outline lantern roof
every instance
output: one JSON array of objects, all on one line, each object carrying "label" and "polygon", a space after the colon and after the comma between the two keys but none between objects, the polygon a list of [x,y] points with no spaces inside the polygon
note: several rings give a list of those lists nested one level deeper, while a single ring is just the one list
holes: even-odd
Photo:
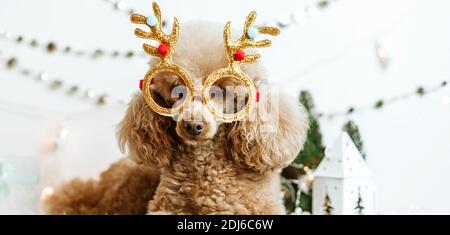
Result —
[{"label": "lantern roof", "polygon": [[366,177],[370,177],[371,173],[365,161],[349,136],[346,132],[342,132],[339,137],[331,148],[327,148],[325,152],[325,156],[322,160],[314,174],[316,176],[314,177],[333,178]]}]

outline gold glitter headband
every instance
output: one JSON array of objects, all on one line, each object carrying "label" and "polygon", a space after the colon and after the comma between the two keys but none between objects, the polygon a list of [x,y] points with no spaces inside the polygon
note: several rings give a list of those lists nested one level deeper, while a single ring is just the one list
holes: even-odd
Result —
[{"label": "gold glitter headband", "polygon": [[[143,48],[147,54],[158,57],[162,60],[147,72],[144,79],[141,83],[141,87],[146,101],[150,108],[161,115],[172,117],[182,112],[184,105],[188,100],[193,98],[197,90],[201,91],[202,102],[207,105],[210,111],[215,117],[224,122],[230,122],[239,120],[247,116],[252,107],[259,98],[259,95],[253,82],[240,68],[240,64],[249,64],[254,62],[261,57],[259,54],[245,55],[244,49],[249,48],[261,48],[271,46],[271,41],[267,39],[259,41],[254,40],[260,34],[266,34],[274,36],[279,35],[279,29],[274,27],[265,26],[257,27],[252,27],[256,17],[256,12],[251,12],[246,19],[244,26],[243,35],[236,41],[232,41],[230,33],[230,22],[227,23],[224,30],[224,41],[229,63],[227,67],[219,69],[211,73],[206,79],[204,84],[201,89],[195,89],[194,84],[189,74],[186,70],[172,62],[172,58],[179,33],[179,24],[177,18],[174,18],[172,33],[168,36],[161,30],[162,26],[161,13],[158,4],[154,2],[153,7],[154,14],[147,17],[137,14],[131,14],[131,20],[133,23],[146,25],[150,28],[151,32],[146,32],[140,29],[135,29],[135,35],[141,38],[154,40],[160,42],[159,46],[155,47],[144,43]],[[249,95],[247,103],[243,109],[235,113],[222,113],[222,111],[216,109],[210,100],[209,93],[212,86],[220,79],[226,77],[232,77],[242,82],[246,86]],[[187,88],[187,96],[179,106],[172,108],[163,108],[154,101],[150,92],[150,86],[156,74],[163,72],[170,72],[175,74],[182,79]]]}]

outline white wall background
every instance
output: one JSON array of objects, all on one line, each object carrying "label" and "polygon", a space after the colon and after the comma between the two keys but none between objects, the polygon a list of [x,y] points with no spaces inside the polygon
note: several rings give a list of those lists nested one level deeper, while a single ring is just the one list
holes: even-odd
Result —
[{"label": "white wall background", "polygon": [[[318,108],[323,111],[335,111],[344,110],[351,105],[369,104],[379,98],[388,97],[413,90],[419,84],[438,84],[441,80],[450,78],[450,2],[443,0],[340,0],[301,25],[295,25],[283,31],[272,47],[264,51],[263,60],[270,68],[270,80],[295,97],[300,89],[309,89],[313,94]],[[377,186],[376,202],[379,213],[450,213],[450,189],[447,184],[450,179],[450,106],[441,104],[441,95],[450,94],[449,89],[422,99],[415,98],[389,106],[379,111],[370,111],[350,117],[359,125],[367,151],[369,165],[373,172]],[[124,106],[116,104],[99,108],[85,100],[69,97],[62,91],[51,91],[40,83],[6,70],[2,67],[0,75],[0,156],[40,156],[57,159],[63,170],[53,177],[94,176],[110,162],[121,157],[115,142],[114,126],[123,115]],[[125,14],[115,11],[103,0],[0,0],[0,27],[15,34],[69,44],[84,49],[102,48],[140,50],[141,41],[135,38],[132,32],[134,28]],[[117,98],[128,100],[132,92],[137,90],[138,81],[146,72],[146,58],[92,60],[47,53],[0,39],[1,59],[17,56],[19,64],[63,78],[65,85],[78,84],[82,87],[106,92]],[[161,0],[159,3],[166,18],[176,16],[183,22],[192,19],[202,19],[224,23],[231,19],[238,27],[251,9],[259,11],[259,21],[268,21],[306,5],[312,1],[271,1],[267,0],[237,1],[201,1]],[[41,150],[61,122],[69,131],[66,140],[54,155],[44,155]],[[321,121],[326,144],[333,142],[346,118]],[[391,60],[387,70],[381,69],[375,57],[374,40],[378,40],[388,52]],[[128,0],[141,13],[149,12],[151,1]]]}]

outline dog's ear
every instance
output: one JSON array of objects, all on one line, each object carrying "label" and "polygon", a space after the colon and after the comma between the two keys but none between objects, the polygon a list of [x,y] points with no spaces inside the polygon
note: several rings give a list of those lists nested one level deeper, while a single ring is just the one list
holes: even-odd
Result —
[{"label": "dog's ear", "polygon": [[286,96],[275,94],[268,89],[266,89],[260,101],[255,108],[251,111],[248,119],[233,123],[230,131],[228,135],[229,142],[232,146],[229,146],[230,154],[236,163],[242,167],[262,172],[265,171],[285,167],[293,161],[302,148],[307,135],[308,127],[307,115],[305,109],[298,103]]},{"label": "dog's ear", "polygon": [[134,97],[130,103],[125,116],[118,126],[117,135],[119,146],[122,152],[126,152],[127,148],[129,157],[137,163],[152,166],[156,166],[160,167],[169,164],[171,156],[171,150],[174,142],[173,135],[174,137],[171,118],[162,116],[157,114],[147,105],[143,96],[138,93]]}]

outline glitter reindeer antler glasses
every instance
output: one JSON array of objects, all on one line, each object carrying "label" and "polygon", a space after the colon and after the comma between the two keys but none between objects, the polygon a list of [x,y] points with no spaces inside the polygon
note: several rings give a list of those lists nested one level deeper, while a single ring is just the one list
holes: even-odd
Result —
[{"label": "glitter reindeer antler glasses", "polygon": [[[235,41],[231,39],[230,27],[231,23],[227,23],[224,30],[224,42],[229,63],[227,67],[219,69],[208,75],[203,85],[200,89],[196,89],[192,80],[189,74],[186,70],[172,62],[172,58],[179,33],[179,24],[177,18],[174,18],[172,33],[168,36],[161,30],[162,26],[161,13],[158,5],[153,2],[153,8],[154,14],[147,17],[137,14],[131,14],[131,20],[133,23],[146,25],[151,28],[151,32],[146,32],[140,29],[135,29],[135,35],[141,38],[154,40],[160,42],[159,46],[155,47],[148,44],[143,45],[144,50],[150,55],[158,57],[162,60],[147,72],[141,86],[146,101],[150,108],[161,115],[172,117],[182,112],[184,106],[187,101],[193,98],[196,93],[201,92],[202,102],[207,105],[208,109],[215,117],[224,122],[230,122],[239,120],[246,117],[257,99],[257,91],[255,86],[251,79],[240,69],[240,65],[253,63],[260,58],[260,54],[245,55],[244,49],[251,48],[261,48],[271,46],[271,41],[267,39],[259,41],[254,41],[259,34],[266,34],[274,36],[279,35],[279,29],[274,27],[265,26],[257,27],[252,27],[256,17],[256,12],[251,12],[246,19],[244,26],[243,34],[239,39]],[[226,77],[232,77],[242,82],[246,88],[248,93],[248,100],[242,110],[232,113],[226,113],[221,109],[214,105],[210,98],[210,90],[217,81]],[[176,74],[184,83],[187,88],[187,96],[178,106],[171,108],[166,108],[159,105],[153,98],[150,91],[150,86],[156,74],[167,72]]]}]

